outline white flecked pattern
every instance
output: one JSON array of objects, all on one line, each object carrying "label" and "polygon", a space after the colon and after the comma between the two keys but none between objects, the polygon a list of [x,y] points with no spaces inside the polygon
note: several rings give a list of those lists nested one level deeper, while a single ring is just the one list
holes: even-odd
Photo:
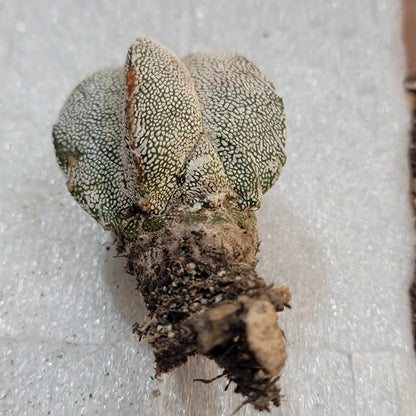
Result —
[{"label": "white flecked pattern", "polygon": [[[294,307],[280,316],[288,339],[289,359],[280,384],[287,400],[271,414],[289,416],[416,415],[416,368],[411,343],[408,290],[412,272],[414,237],[408,191],[407,147],[409,119],[402,89],[404,62],[401,42],[399,2],[385,0],[336,2],[284,1],[124,1],[81,2],[59,1],[17,2],[4,0],[0,5],[0,115],[0,253],[0,413],[8,415],[97,415],[229,415],[242,399],[224,388],[225,380],[206,385],[191,382],[194,377],[208,378],[219,374],[215,364],[197,357],[159,382],[151,379],[153,364],[151,350],[131,334],[130,324],[146,314],[131,277],[123,273],[123,259],[112,257],[111,237],[71,199],[55,159],[50,132],[66,97],[81,80],[99,68],[123,65],[127,48],[140,33],[154,37],[181,56],[201,50],[233,49],[251,59],[269,76],[284,99],[288,124],[287,163],[277,184],[266,194],[259,216],[261,243],[259,271],[267,280],[291,286]],[[238,415],[258,414],[247,406]]]}]

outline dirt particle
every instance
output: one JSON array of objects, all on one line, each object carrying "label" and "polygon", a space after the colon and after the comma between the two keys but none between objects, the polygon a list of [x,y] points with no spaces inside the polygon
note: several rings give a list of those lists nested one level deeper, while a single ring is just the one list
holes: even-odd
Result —
[{"label": "dirt particle", "polygon": [[161,393],[159,389],[156,389],[151,392],[153,393],[151,393],[153,398],[155,398],[161,395]]}]

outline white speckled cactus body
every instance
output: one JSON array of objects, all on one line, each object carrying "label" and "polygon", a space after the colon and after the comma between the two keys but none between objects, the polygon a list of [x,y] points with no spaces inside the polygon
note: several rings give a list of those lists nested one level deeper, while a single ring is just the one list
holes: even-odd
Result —
[{"label": "white speckled cactus body", "polygon": [[191,54],[180,60],[164,46],[146,37],[140,37],[130,46],[125,67],[99,71],[82,82],[68,98],[53,129],[53,137],[58,161],[66,177],[68,189],[81,206],[105,228],[114,230],[118,253],[126,257],[128,271],[135,276],[149,312],[148,320],[133,329],[153,346],[156,363],[156,374],[167,372],[185,362],[190,355],[201,354],[216,361],[246,400],[260,410],[268,409],[270,403],[280,405],[280,390],[275,385],[286,360],[285,340],[276,314],[289,305],[290,293],[287,287],[274,288],[256,274],[258,241],[257,224],[253,210],[259,207],[263,195],[277,179],[285,162],[285,121],[283,104],[271,82],[252,62],[234,52]]},{"label": "white speckled cactus body", "polygon": [[54,143],[59,163],[67,179],[68,189],[81,206],[106,228],[118,227],[134,205],[146,212],[161,214],[173,203],[179,199],[190,206],[196,203],[215,204],[234,191],[238,196],[240,208],[259,207],[263,195],[278,178],[286,158],[284,149],[286,132],[283,104],[270,81],[254,64],[239,54],[231,52],[190,54],[181,60],[164,46],[146,37],[139,37],[129,50],[125,67],[99,71],[82,82],[69,97],[53,130]]}]

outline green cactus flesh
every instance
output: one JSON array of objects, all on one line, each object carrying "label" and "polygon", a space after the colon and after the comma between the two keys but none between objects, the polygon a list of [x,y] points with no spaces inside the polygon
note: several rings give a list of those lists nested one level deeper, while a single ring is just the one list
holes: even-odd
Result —
[{"label": "green cactus flesh", "polygon": [[262,196],[276,181],[286,160],[284,149],[286,130],[283,103],[269,79],[251,62],[244,57],[234,52],[224,52],[222,53],[197,53],[186,56],[183,60],[190,72],[201,104],[204,123],[204,130],[211,140],[214,148],[218,153],[234,190],[240,196],[240,208],[260,206]]},{"label": "green cactus flesh", "polygon": [[259,207],[263,195],[277,179],[285,162],[285,121],[283,104],[270,80],[251,62],[239,54],[231,52],[190,54],[181,60],[164,46],[146,37],[139,37],[129,49],[125,67],[99,71],[82,82],[70,95],[53,130],[54,144],[59,163],[67,179],[68,189],[81,206],[106,228],[118,228],[134,207],[152,214],[161,214],[173,203],[179,200],[190,206],[199,203],[215,205],[227,196],[237,194],[240,208]]},{"label": "green cactus flesh", "polygon": [[126,179],[122,155],[123,148],[121,138],[124,127],[120,115],[120,109],[123,103],[124,74],[122,68],[103,70],[95,73],[80,84],[72,93],[66,102],[57,122],[53,129],[54,144],[58,162],[66,177],[68,189],[79,204],[101,224],[107,228],[115,228],[119,226],[122,218],[133,203],[127,192]]}]

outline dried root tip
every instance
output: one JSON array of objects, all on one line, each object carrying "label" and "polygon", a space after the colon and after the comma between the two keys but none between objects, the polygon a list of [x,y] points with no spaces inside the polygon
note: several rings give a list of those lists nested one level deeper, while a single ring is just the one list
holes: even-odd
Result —
[{"label": "dried root tip", "polygon": [[267,410],[271,402],[279,407],[280,402],[280,391],[275,385],[285,363],[287,357],[283,332],[279,327],[275,309],[269,301],[249,298],[248,296],[240,296],[236,302],[221,305],[191,317],[191,324],[197,335],[198,351],[206,356],[215,360],[225,371],[228,378],[237,384],[235,391],[247,397],[247,403],[251,403],[259,410]]}]

